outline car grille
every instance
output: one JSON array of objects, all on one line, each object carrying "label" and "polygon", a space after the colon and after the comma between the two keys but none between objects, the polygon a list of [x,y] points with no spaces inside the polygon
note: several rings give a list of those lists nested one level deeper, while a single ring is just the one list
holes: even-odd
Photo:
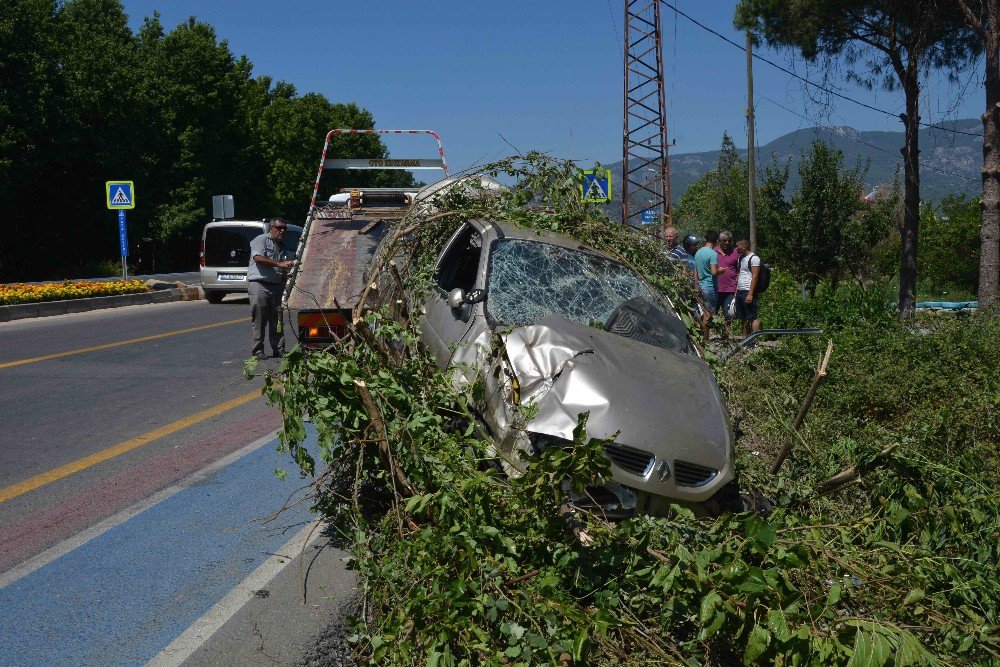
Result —
[{"label": "car grille", "polygon": [[712,468],[684,461],[675,460],[674,465],[674,469],[675,481],[678,486],[697,487],[705,485],[718,475],[718,471]]},{"label": "car grille", "polygon": [[615,444],[611,444],[606,446],[604,451],[614,464],[620,468],[628,472],[638,476],[643,477],[649,472],[653,465],[654,461],[653,455],[645,451],[623,445]]}]

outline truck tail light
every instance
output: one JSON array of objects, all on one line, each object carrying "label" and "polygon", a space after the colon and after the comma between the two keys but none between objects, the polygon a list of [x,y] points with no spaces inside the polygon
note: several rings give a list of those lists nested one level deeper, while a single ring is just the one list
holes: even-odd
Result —
[{"label": "truck tail light", "polygon": [[200,243],[199,257],[200,267],[205,267],[205,245],[204,240],[201,240]]},{"label": "truck tail light", "polygon": [[343,338],[347,335],[347,328],[345,315],[339,311],[326,311],[324,312],[299,312],[298,317],[298,327],[300,342],[307,347],[324,347],[338,339]]}]

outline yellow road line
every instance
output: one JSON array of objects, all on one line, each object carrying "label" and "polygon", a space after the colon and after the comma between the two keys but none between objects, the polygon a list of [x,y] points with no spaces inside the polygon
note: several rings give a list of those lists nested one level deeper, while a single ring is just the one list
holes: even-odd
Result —
[{"label": "yellow road line", "polygon": [[71,475],[102,462],[143,446],[151,442],[262,396],[261,391],[257,390],[172,423],[85,457],[0,490],[0,503],[4,502],[52,482]]},{"label": "yellow road line", "polygon": [[63,357],[125,345],[168,337],[242,322],[247,323],[248,319],[244,317],[237,319],[153,335],[105,344],[42,356],[9,362],[0,363],[0,369],[36,362]]}]

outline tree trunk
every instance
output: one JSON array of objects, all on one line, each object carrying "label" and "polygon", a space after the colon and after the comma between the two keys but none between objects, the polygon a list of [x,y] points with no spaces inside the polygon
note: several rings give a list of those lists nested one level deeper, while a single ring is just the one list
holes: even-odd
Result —
[{"label": "tree trunk", "polygon": [[983,189],[981,200],[981,251],[978,296],[980,306],[984,307],[997,305],[1000,300],[1000,52],[1000,26],[993,25],[1000,16],[1000,1],[989,0],[989,25],[986,26],[985,51],[985,71],[986,110],[982,117],[984,130],[982,179]]},{"label": "tree trunk", "polygon": [[918,112],[919,90],[918,70],[915,55],[911,55],[903,82],[906,112],[904,117],[905,131],[905,142],[902,151],[904,159],[904,213],[900,229],[901,249],[898,304],[900,318],[908,318],[914,316],[917,274],[917,249],[919,218],[919,151],[918,142],[919,116]]}]

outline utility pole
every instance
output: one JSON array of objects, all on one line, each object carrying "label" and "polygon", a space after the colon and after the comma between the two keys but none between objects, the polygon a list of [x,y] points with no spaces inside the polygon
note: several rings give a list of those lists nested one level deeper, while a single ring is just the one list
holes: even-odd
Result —
[{"label": "utility pole", "polygon": [[622,187],[622,223],[640,227],[643,210],[659,211],[661,239],[666,226],[672,222],[670,191],[660,7],[660,0],[625,0],[624,61],[624,101]]},{"label": "utility pole", "polygon": [[756,251],[757,245],[755,204],[756,192],[755,149],[754,124],[754,102],[752,60],[752,42],[751,33],[747,29],[746,38],[747,73],[748,97],[747,115],[748,125],[748,179],[749,183],[748,200],[750,247],[752,251]]}]

